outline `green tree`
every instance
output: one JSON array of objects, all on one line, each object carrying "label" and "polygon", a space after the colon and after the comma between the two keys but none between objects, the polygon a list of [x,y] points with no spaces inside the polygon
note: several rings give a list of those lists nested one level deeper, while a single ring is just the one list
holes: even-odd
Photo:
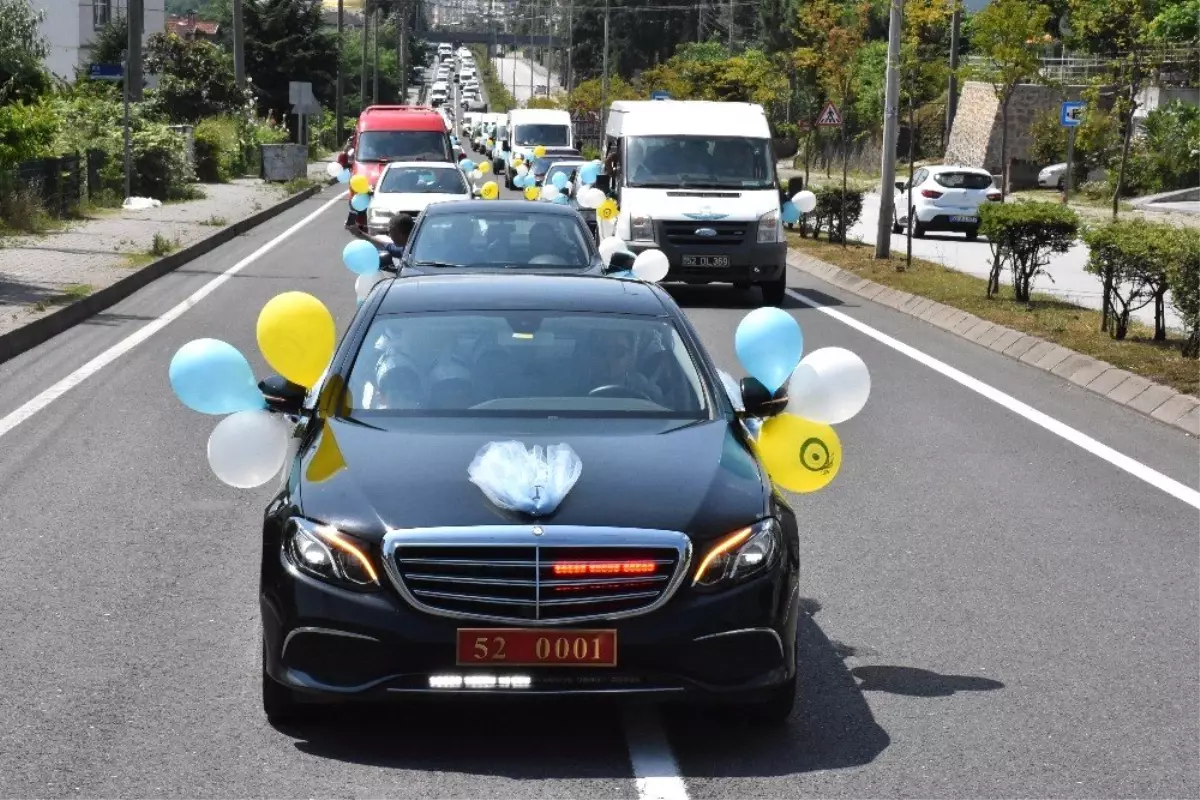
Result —
[{"label": "green tree", "polygon": [[317,0],[244,0],[245,60],[247,74],[253,81],[260,111],[264,115],[274,112],[279,118],[287,118],[292,126],[296,118],[290,115],[289,81],[311,81],[316,99],[324,104],[332,102],[335,91],[337,56],[336,33],[323,26],[321,3]]},{"label": "green tree", "polygon": [[1033,0],[994,0],[975,15],[972,27],[972,40],[977,52],[987,61],[979,77],[992,84],[1000,106],[1002,122],[1001,150],[1002,170],[1001,193],[1007,193],[1009,172],[1008,155],[1008,123],[1009,105],[1018,85],[1037,78],[1040,59],[1035,42],[1041,42],[1050,14],[1048,7]]},{"label": "green tree", "polygon": [[207,117],[236,113],[244,108],[250,98],[237,85],[231,56],[219,47],[203,40],[186,40],[173,33],[152,35],[147,48],[146,68],[151,72],[162,73],[161,81],[150,102],[154,110],[172,122],[195,122]]},{"label": "green tree", "polygon": [[42,63],[48,52],[47,42],[40,32],[39,25],[44,16],[43,12],[35,11],[28,0],[0,0],[0,105],[10,102],[35,100],[50,89],[50,78]]}]

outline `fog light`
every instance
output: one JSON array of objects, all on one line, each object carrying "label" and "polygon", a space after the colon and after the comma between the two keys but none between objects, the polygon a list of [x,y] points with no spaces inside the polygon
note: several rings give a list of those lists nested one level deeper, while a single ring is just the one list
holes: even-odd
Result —
[{"label": "fog light", "polygon": [[441,689],[446,689],[461,688],[463,684],[463,680],[461,676],[453,675],[435,675],[429,677],[429,684],[430,688]]}]

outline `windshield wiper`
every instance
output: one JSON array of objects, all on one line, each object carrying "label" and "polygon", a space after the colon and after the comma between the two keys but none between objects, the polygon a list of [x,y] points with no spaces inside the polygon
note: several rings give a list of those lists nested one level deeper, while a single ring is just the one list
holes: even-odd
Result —
[{"label": "windshield wiper", "polygon": [[466,269],[471,268],[471,265],[437,261],[415,261],[412,266],[419,267],[447,268]]}]

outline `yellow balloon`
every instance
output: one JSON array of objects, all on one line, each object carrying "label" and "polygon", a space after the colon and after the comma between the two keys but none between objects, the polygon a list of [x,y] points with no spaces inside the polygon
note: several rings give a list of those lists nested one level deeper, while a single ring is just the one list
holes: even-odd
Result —
[{"label": "yellow balloon", "polygon": [[815,492],[829,484],[839,472],[842,459],[842,451],[839,439],[832,427],[790,414],[784,413],[766,420],[756,443],[756,450],[773,482],[784,489],[799,493]]},{"label": "yellow balloon", "polygon": [[366,176],[362,175],[354,175],[351,179],[349,183],[351,191],[356,194],[360,194],[368,192],[370,189],[370,183]]},{"label": "yellow balloon", "polygon": [[529,186],[524,189],[524,196],[526,200],[533,201],[538,199],[540,195],[540,189],[536,186]]},{"label": "yellow balloon", "polygon": [[320,442],[306,469],[306,478],[311,482],[317,483],[326,481],[345,468],[347,465],[331,426],[327,425],[321,433]]},{"label": "yellow balloon", "polygon": [[481,198],[488,200],[493,200],[497,198],[499,194],[499,186],[493,181],[487,181],[481,188]]},{"label": "yellow balloon", "polygon": [[482,173],[486,174],[490,172],[492,168],[491,163],[487,161],[484,161],[479,163],[477,167]]},{"label": "yellow balloon", "polygon": [[514,169],[519,167],[524,164],[524,159],[517,157],[512,160],[512,165]]},{"label": "yellow balloon", "polygon": [[533,154],[537,158],[543,158],[546,154],[546,147],[539,145],[534,148]]},{"label": "yellow balloon", "polygon": [[616,218],[618,214],[618,207],[615,201],[610,198],[606,200],[598,207],[596,212],[598,217],[603,220],[608,221]]},{"label": "yellow balloon", "polygon": [[310,388],[314,385],[329,364],[335,349],[336,339],[336,325],[328,309],[314,296],[301,292],[288,292],[276,296],[264,306],[257,320],[257,341],[265,359],[280,375],[293,383]]},{"label": "yellow balloon", "polygon": [[488,149],[492,149],[494,146],[494,140],[490,139],[486,141],[486,144]]}]

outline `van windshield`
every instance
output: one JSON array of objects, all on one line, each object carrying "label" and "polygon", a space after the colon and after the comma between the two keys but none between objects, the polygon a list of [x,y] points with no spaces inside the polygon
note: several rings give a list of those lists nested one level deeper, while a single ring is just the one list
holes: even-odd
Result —
[{"label": "van windshield", "polygon": [[515,126],[514,134],[515,144],[519,146],[525,145],[570,146],[569,127],[565,125],[547,124],[524,124]]},{"label": "van windshield", "polygon": [[436,131],[369,131],[359,134],[355,160],[362,162],[378,162],[419,160],[444,161],[452,160],[446,135]]},{"label": "van windshield", "polygon": [[683,187],[702,188],[766,189],[775,187],[776,178],[769,140],[749,137],[670,136],[631,136],[627,142],[623,168],[627,185],[632,187],[663,188]]}]

